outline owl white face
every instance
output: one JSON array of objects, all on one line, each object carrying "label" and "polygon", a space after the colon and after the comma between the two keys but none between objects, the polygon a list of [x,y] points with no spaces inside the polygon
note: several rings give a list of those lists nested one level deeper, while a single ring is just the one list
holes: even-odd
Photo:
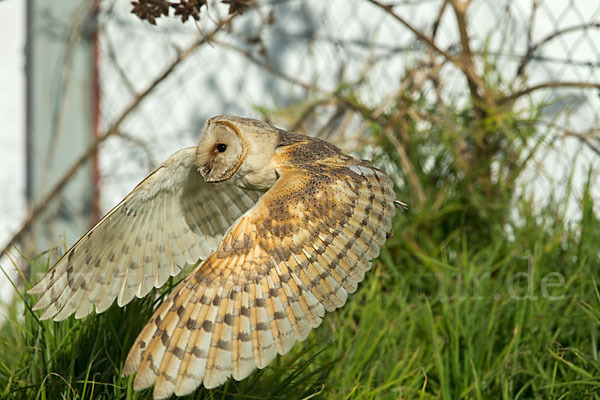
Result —
[{"label": "owl white face", "polygon": [[263,122],[239,117],[221,115],[209,119],[204,128],[202,136],[196,150],[196,161],[200,172],[207,182],[218,182],[229,180],[234,184],[245,189],[266,191],[273,185],[277,178],[274,167],[271,163],[272,158],[275,153],[279,138],[279,134],[277,129]]},{"label": "owl white face", "polygon": [[244,139],[240,136],[239,131],[231,124],[220,122],[213,122],[209,121],[205,126],[202,137],[196,149],[197,163],[201,174],[207,182],[220,182],[228,179],[237,172],[245,157],[247,150],[247,144]]}]

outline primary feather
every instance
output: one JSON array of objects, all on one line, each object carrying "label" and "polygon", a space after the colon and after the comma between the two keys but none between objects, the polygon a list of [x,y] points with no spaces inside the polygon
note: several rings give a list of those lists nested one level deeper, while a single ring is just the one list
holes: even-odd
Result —
[{"label": "primary feather", "polygon": [[[28,293],[42,295],[35,306],[35,310],[43,309],[42,319],[62,320],[75,312],[77,318],[82,318],[91,312],[95,305],[97,313],[104,311],[117,299],[120,307],[128,303],[135,297],[143,297],[154,287],[161,287],[170,276],[178,274],[184,266],[206,258],[216,247],[230,225],[257,201],[261,193],[242,189],[233,185],[224,183],[218,185],[206,183],[197,171],[195,160],[195,146],[177,152],[156,169],[71,248],[65,253],[53,267]],[[228,206],[228,213],[221,215],[218,210]]]},{"label": "primary feather", "polygon": [[137,373],[133,388],[138,390],[154,386],[155,399],[188,394],[202,384],[208,388],[219,386],[231,376],[237,380],[245,378],[256,368],[264,368],[279,354],[287,354],[296,342],[305,339],[312,328],[319,326],[326,312],[343,306],[371,266],[370,260],[377,256],[391,229],[396,203],[392,182],[385,174],[368,163],[343,154],[339,149],[325,141],[282,131],[259,121],[223,116],[208,121],[198,148],[183,149],[158,168],[59,260],[57,264],[30,292],[43,294],[35,309],[45,309],[41,317],[61,319],[75,312],[77,317],[85,316],[94,307],[101,312],[116,299],[122,305],[164,283],[169,276],[178,273],[183,265],[203,260],[174,290],[160,306],[136,340],[126,360],[123,375]]}]

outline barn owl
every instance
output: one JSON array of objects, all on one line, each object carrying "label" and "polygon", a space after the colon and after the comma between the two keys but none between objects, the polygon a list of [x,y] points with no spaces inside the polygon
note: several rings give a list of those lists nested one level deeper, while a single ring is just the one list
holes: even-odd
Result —
[{"label": "barn owl", "polygon": [[139,390],[154,386],[154,399],[189,394],[202,384],[207,388],[218,387],[231,376],[238,381],[245,378],[256,368],[263,368],[279,354],[286,354],[296,342],[304,340],[312,329],[320,325],[325,313],[343,306],[349,293],[354,292],[391,231],[391,220],[398,204],[390,177],[369,163],[344,154],[336,147],[323,140],[281,130],[260,121],[232,116],[218,116],[207,120],[198,146],[179,150],[157,168],[72,247],[64,255],[29,293],[42,295],[33,309],[42,310],[41,319],[63,320],[74,313],[76,318],[105,311],[116,299],[119,307],[129,303],[135,296],[142,297],[177,274],[187,265],[197,265],[160,306],[137,338],[124,364],[123,376],[135,373],[134,389]]}]

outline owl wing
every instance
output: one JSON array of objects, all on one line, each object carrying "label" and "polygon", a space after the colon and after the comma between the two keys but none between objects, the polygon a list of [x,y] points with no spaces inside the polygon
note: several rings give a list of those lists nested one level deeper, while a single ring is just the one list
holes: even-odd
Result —
[{"label": "owl wing", "polygon": [[242,215],[256,203],[261,193],[244,190],[230,184],[209,184],[204,181],[195,164],[195,146],[177,152],[156,169],[71,248],[64,255],[29,293],[43,293],[33,309],[45,309],[40,318],[61,320],[74,313],[77,319],[86,316],[95,306],[98,313],[103,312],[116,300],[120,306],[127,304],[134,296],[143,297],[154,287],[161,287],[169,277],[178,274],[186,264],[193,264],[206,257],[216,249],[227,229]]},{"label": "owl wing", "polygon": [[174,393],[181,395],[190,393],[202,383],[208,388],[219,386],[231,375],[237,380],[245,379],[256,367],[263,368],[279,354],[286,354],[296,341],[305,339],[310,331],[321,323],[325,311],[331,311],[345,304],[348,293],[353,293],[371,265],[369,260],[376,257],[391,228],[391,219],[395,213],[392,182],[385,174],[366,163],[354,160],[357,166],[324,165],[307,168],[278,168],[279,180],[227,233],[218,249],[186,278],[159,308],[138,337],[128,356],[123,371],[124,376],[138,371],[133,387],[137,390],[155,385],[154,398],[165,398]]}]

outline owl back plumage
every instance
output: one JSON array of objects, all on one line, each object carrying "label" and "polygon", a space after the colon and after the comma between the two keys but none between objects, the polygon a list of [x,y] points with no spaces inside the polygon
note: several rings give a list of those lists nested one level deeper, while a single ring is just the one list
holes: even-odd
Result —
[{"label": "owl back plumage", "polygon": [[[134,389],[139,390],[154,385],[154,398],[189,394],[202,384],[208,388],[219,386],[231,376],[238,381],[245,378],[256,368],[264,368],[279,354],[285,354],[322,322],[325,312],[342,307],[364,277],[390,232],[397,202],[389,176],[369,163],[346,155],[326,141],[283,131],[262,122],[229,116],[218,116],[205,124],[205,135],[198,146],[178,152],[158,168],[63,256],[47,275],[30,292],[43,294],[35,309],[44,309],[43,318],[62,319],[74,312],[80,318],[95,308],[99,313],[117,299],[120,306],[146,293],[180,271],[182,266],[202,260],[158,308],[133,345],[123,368],[123,375],[135,374]],[[227,156],[227,147],[236,153]]]},{"label": "owl back plumage", "polygon": [[231,375],[238,380],[245,378],[256,368],[264,368],[278,354],[286,354],[296,341],[305,339],[311,329],[320,325],[326,311],[332,311],[344,305],[349,293],[353,293],[371,265],[369,260],[377,256],[391,228],[391,219],[395,212],[392,183],[386,175],[369,164],[342,154],[337,148],[323,141],[282,132],[281,145],[274,159],[280,179],[227,233],[216,251],[183,281],[160,307],[136,341],[126,361],[124,374],[137,371],[134,387],[139,390],[155,384],[155,398],[188,394],[202,383],[208,388],[219,386]]}]

